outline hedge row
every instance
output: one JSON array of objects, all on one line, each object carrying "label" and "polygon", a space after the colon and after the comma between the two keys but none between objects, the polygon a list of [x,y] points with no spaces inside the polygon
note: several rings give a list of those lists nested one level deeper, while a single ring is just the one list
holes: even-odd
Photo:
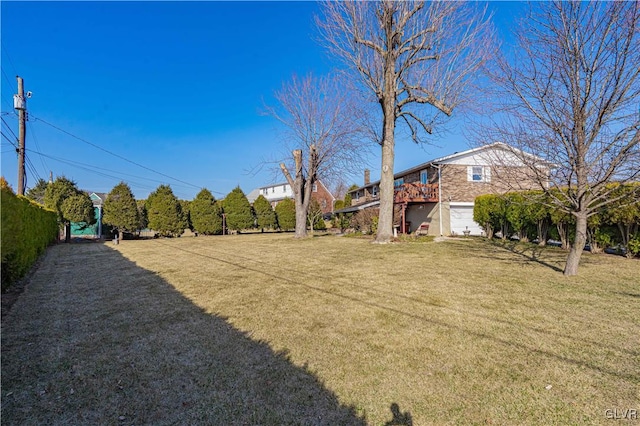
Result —
[{"label": "hedge row", "polygon": [[57,239],[58,229],[56,214],[23,197],[14,195],[9,187],[2,187],[0,191],[1,227],[1,286],[3,291],[18,279],[25,275],[31,266],[48,245]]},{"label": "hedge row", "polygon": [[[567,213],[565,209],[554,207],[549,195],[538,191],[524,191],[498,195],[484,195],[476,198],[474,208],[474,220],[482,227],[489,238],[499,232],[504,239],[516,234],[519,239],[524,241],[537,239],[540,245],[544,245],[548,238],[559,239],[564,248],[568,248],[573,241],[575,220],[573,216]],[[612,185],[611,202],[603,206],[588,218],[587,239],[592,251],[597,252],[609,247],[624,248],[629,256],[640,254],[640,200],[638,196],[638,184],[627,184],[625,185]],[[562,198],[557,193],[556,200]]]}]

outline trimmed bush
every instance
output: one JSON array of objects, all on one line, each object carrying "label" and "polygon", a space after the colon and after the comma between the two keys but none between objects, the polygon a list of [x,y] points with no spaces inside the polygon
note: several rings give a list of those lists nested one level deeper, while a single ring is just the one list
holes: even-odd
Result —
[{"label": "trimmed bush", "polygon": [[279,229],[285,231],[295,229],[296,221],[295,207],[295,203],[292,199],[286,198],[278,203],[275,208],[278,224]]},{"label": "trimmed bush", "polygon": [[180,203],[168,185],[160,185],[156,190],[149,195],[146,204],[148,219],[148,226],[160,235],[171,237],[171,236],[178,237],[183,233],[188,224],[184,219]]},{"label": "trimmed bush", "polygon": [[221,208],[209,190],[203,188],[191,203],[190,208],[192,213],[190,213],[193,230],[204,235],[212,235],[221,234],[223,225]]},{"label": "trimmed bush", "polygon": [[1,228],[2,228],[0,249],[2,254],[1,272],[2,276],[1,281],[2,291],[6,290],[13,282],[23,277],[46,247],[57,239],[58,231],[57,217],[55,212],[48,210],[24,197],[15,195],[8,186],[3,186],[0,191],[1,195],[0,203],[1,207]]},{"label": "trimmed bush", "polygon": [[238,186],[227,195],[223,201],[223,207],[226,218],[226,225],[229,230],[240,231],[244,229],[251,229],[254,225],[254,216],[252,208],[246,196],[239,186]]},{"label": "trimmed bush", "polygon": [[103,207],[103,222],[111,226],[118,231],[120,240],[123,240],[123,232],[133,232],[137,230],[140,224],[140,220],[138,208],[132,192],[129,186],[125,182],[121,182],[114,187],[108,195]]},{"label": "trimmed bush", "polygon": [[258,228],[265,229],[274,229],[277,227],[276,214],[268,200],[261,194],[253,203],[254,210],[257,218],[257,222]]}]

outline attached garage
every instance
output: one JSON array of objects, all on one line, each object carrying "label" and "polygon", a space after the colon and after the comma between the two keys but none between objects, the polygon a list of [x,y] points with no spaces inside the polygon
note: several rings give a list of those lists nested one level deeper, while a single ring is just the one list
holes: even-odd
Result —
[{"label": "attached garage", "polygon": [[463,231],[468,230],[470,231],[470,235],[482,235],[482,230],[478,224],[473,219],[473,203],[450,203],[450,228],[452,234],[463,235]]}]

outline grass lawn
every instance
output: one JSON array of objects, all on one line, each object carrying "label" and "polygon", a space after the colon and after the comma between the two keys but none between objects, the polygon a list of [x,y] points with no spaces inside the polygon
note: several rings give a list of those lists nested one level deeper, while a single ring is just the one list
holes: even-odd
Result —
[{"label": "grass lawn", "polygon": [[578,277],[565,277],[560,273],[566,254],[560,249],[486,242],[478,239],[375,245],[365,239],[324,236],[297,241],[287,233],[129,241],[119,244],[72,244],[53,247],[2,325],[2,424],[360,424],[383,425],[474,424],[606,424],[608,410],[640,409],[640,260],[584,253]]}]

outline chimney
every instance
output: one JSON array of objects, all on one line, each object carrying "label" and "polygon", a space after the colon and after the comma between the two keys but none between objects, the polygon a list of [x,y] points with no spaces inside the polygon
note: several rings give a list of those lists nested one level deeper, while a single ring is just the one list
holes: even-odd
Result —
[{"label": "chimney", "polygon": [[369,169],[365,169],[364,172],[364,186],[369,185],[370,183],[370,171]]}]

